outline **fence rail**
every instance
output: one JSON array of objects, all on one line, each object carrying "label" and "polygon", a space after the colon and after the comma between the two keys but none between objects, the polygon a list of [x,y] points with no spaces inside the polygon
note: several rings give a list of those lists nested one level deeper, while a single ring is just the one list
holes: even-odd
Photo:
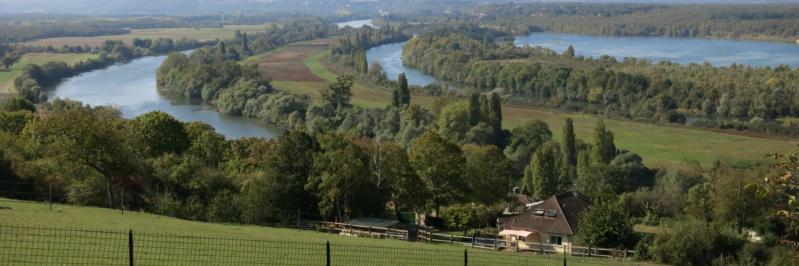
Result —
[{"label": "fence rail", "polygon": [[[369,245],[355,242],[355,238],[337,243],[317,241],[286,241],[259,239],[228,238],[129,231],[113,231],[8,225],[0,224],[0,265],[236,265],[448,265],[616,265],[629,263],[619,261],[560,256],[535,255],[527,253],[508,252],[480,249],[462,248],[445,245],[411,244],[398,241],[375,242]],[[389,230],[381,234],[391,235],[393,231]],[[339,230],[357,230],[353,227]],[[369,235],[378,235],[378,229]],[[337,229],[342,225],[330,225]]]}]

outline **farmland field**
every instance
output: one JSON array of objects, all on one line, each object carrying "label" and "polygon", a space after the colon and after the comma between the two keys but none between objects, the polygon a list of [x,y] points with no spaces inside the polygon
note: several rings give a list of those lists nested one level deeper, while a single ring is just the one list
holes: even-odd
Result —
[{"label": "farmland field", "polygon": [[257,32],[262,31],[267,24],[260,25],[229,25],[219,28],[170,28],[148,29],[133,29],[130,34],[97,36],[89,37],[68,37],[50,38],[32,41],[24,43],[25,45],[40,46],[47,46],[60,47],[64,45],[75,46],[81,46],[88,45],[94,47],[101,45],[105,40],[120,40],[130,44],[134,38],[147,39],[169,38],[177,40],[182,38],[193,39],[201,41],[219,39],[228,39],[234,36],[235,31],[248,32]]},{"label": "farmland field", "polygon": [[20,58],[16,63],[11,66],[10,70],[0,70],[0,93],[10,93],[13,86],[13,81],[20,73],[25,65],[31,64],[42,65],[48,62],[54,61],[57,62],[66,62],[67,64],[71,64],[97,57],[95,54],[73,54],[51,53],[27,53]]},{"label": "farmland field", "polygon": [[[127,262],[127,232],[132,229],[137,252],[136,257],[138,261],[158,264],[217,263],[244,265],[269,263],[303,265],[324,265],[325,242],[329,240],[331,247],[331,259],[334,265],[463,265],[464,247],[459,245],[414,243],[404,241],[341,236],[332,234],[284,228],[205,223],[184,220],[140,212],[121,212],[117,210],[56,204],[51,212],[45,203],[0,199],[0,214],[4,219],[0,223],[0,263],[5,260],[24,261],[32,265],[66,257],[70,262],[94,264],[98,258],[106,260],[105,264],[123,264]],[[522,253],[469,249],[469,265],[523,264],[528,265],[562,265],[563,255],[550,256]],[[569,265],[614,265],[625,264],[618,261],[569,257]]]},{"label": "farmland field", "polygon": [[[687,160],[695,160],[708,167],[715,159],[734,160],[763,160],[766,154],[774,152],[786,152],[794,150],[799,141],[787,138],[751,136],[676,126],[660,125],[613,119],[606,119],[606,124],[614,133],[618,148],[633,151],[641,155],[647,165],[669,168],[679,166]],[[527,107],[503,106],[504,127],[511,128],[533,120],[538,119],[548,123],[557,140],[567,117],[574,119],[577,137],[587,141],[591,140],[594,125],[600,117],[581,113],[568,113],[552,110]],[[356,83],[353,88],[353,104],[365,107],[382,107],[389,103],[391,94],[388,90],[371,88],[362,84]],[[306,53],[303,63],[313,74],[327,82],[333,81],[336,76],[323,64],[328,51],[320,48],[316,53]],[[323,82],[311,81],[278,81],[273,82],[276,88],[315,98],[319,96],[318,90],[327,84]],[[431,106],[434,97],[414,95],[412,101],[423,106]]]}]

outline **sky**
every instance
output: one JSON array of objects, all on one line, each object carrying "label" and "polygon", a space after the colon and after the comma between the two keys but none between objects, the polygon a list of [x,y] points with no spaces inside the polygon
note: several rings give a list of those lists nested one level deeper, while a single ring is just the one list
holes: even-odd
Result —
[{"label": "sky", "polygon": [[[99,15],[171,14],[219,14],[246,13],[276,11],[287,12],[299,12],[312,11],[333,13],[339,8],[375,5],[376,0],[0,0],[0,14],[33,13],[66,14]],[[799,0],[554,0],[562,2],[626,2],[649,3],[696,3],[700,2],[713,3],[799,3]],[[417,3],[434,0],[378,0],[380,1],[403,2],[413,2]],[[489,2],[500,3],[511,2],[507,0],[476,0],[484,3]],[[513,0],[512,2],[548,2],[539,0]],[[446,1],[475,1],[473,0],[442,0]]]}]

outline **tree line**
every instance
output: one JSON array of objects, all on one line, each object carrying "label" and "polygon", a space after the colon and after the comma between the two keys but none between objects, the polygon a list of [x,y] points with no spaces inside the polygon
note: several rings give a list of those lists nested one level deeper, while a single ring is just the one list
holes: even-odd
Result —
[{"label": "tree line", "polygon": [[560,54],[548,49],[537,47],[518,47],[506,41],[471,37],[456,33],[443,34],[425,33],[409,41],[403,49],[404,62],[434,76],[480,90],[500,89],[505,96],[520,104],[537,104],[633,119],[657,122],[686,123],[688,116],[698,118],[693,125],[748,130],[791,135],[799,133],[795,124],[783,123],[778,119],[798,116],[799,94],[795,93],[799,72],[786,66],[757,68],[735,65],[728,67],[715,67],[705,64],[680,65],[668,62],[655,63],[633,58],[618,61],[611,57],[588,58],[575,55],[573,47]]},{"label": "tree line", "polygon": [[548,3],[514,4],[483,5],[472,13],[461,14],[462,19],[467,22],[471,22],[492,27],[517,35],[527,34],[533,32],[557,32],[579,34],[618,36],[651,36],[740,39],[760,39],[793,42],[799,37],[799,25],[796,14],[799,13],[799,8],[791,5],[692,5],[643,4],[623,3]]}]

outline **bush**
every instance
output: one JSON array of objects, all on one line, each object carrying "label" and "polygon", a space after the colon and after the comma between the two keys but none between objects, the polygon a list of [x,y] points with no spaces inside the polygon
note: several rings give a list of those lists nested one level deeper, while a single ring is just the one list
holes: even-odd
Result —
[{"label": "bush", "polygon": [[158,214],[174,217],[178,217],[181,212],[181,202],[174,197],[171,193],[168,192],[164,193],[159,193],[149,198],[148,202],[153,213]]},{"label": "bush", "polygon": [[494,206],[489,206],[477,204],[466,204],[462,205],[452,205],[442,210],[443,218],[446,228],[452,230],[462,230],[474,228],[494,227],[496,223],[496,219],[501,213],[501,208]]},{"label": "bush", "polygon": [[25,99],[19,97],[15,97],[5,100],[0,106],[0,111],[14,112],[24,110],[32,112],[36,112],[35,106],[29,101]]},{"label": "bush", "polygon": [[742,248],[745,242],[745,238],[732,230],[727,228],[714,228],[695,220],[688,220],[679,222],[673,226],[663,231],[656,236],[652,246],[650,248],[653,258],[661,262],[678,265],[711,265],[712,262],[721,256],[732,257]]},{"label": "bush", "polygon": [[210,222],[221,222],[236,223],[240,222],[242,213],[240,199],[229,190],[225,190],[216,194],[209,204],[207,217]]}]

